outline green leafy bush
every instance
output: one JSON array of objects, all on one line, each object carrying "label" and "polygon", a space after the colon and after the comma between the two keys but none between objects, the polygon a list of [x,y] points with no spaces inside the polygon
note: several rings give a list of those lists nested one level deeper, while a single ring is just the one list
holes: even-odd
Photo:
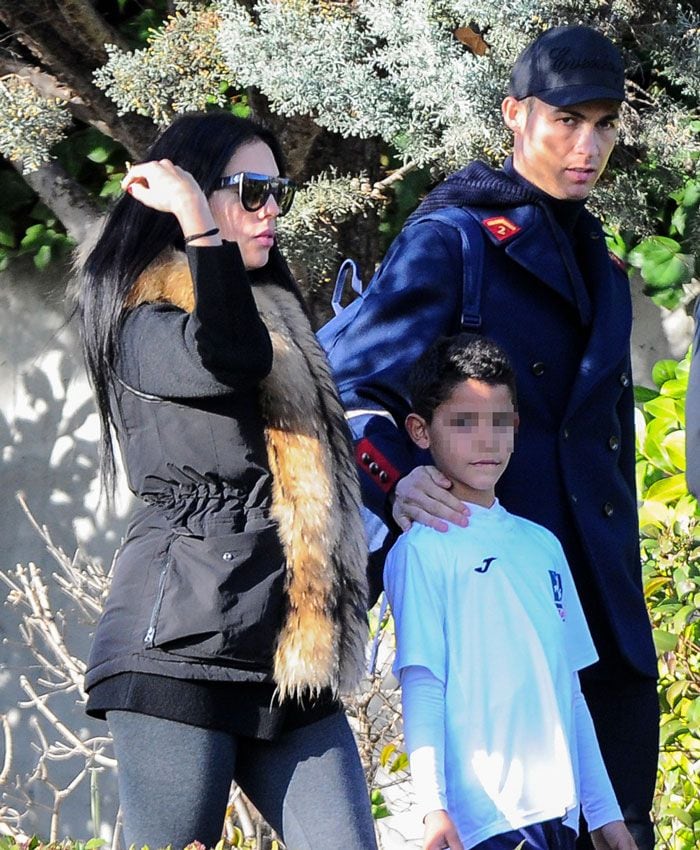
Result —
[{"label": "green leafy bush", "polygon": [[700,778],[696,766],[700,753],[700,526],[697,501],[687,492],[685,477],[685,404],[690,358],[689,354],[679,362],[667,359],[658,362],[652,373],[657,389],[637,388],[637,483],[642,500],[640,518],[644,590],[652,623],[655,646],[659,657],[661,720],[659,775],[654,810],[659,847],[669,850],[695,850],[700,844]]},{"label": "green leafy bush", "polygon": [[697,252],[698,238],[700,234],[700,179],[690,179],[678,190],[670,193],[665,203],[660,204],[658,233],[639,242],[629,253],[626,258],[631,265],[639,269],[644,283],[644,291],[657,305],[670,309],[677,307],[683,296],[683,287],[700,274],[700,257]]}]

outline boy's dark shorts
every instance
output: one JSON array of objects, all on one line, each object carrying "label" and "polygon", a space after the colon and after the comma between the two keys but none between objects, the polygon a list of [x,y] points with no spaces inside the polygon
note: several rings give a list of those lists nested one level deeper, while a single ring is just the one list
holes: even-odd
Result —
[{"label": "boy's dark shorts", "polygon": [[561,819],[557,818],[494,836],[474,846],[471,850],[515,850],[519,848],[523,850],[575,850],[576,834],[571,828],[564,825]]}]

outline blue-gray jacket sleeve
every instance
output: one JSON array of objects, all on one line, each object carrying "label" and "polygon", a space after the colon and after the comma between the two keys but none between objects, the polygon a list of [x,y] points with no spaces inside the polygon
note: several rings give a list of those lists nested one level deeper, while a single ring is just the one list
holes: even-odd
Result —
[{"label": "blue-gray jacket sleeve", "polygon": [[419,464],[431,462],[428,454],[417,449],[408,437],[403,424],[409,408],[406,386],[408,372],[415,361],[437,337],[459,330],[462,293],[462,245],[457,231],[433,222],[424,222],[405,228],[394,241],[382,265],[370,283],[359,310],[327,351],[355,441],[364,501],[367,507],[381,518],[386,519],[386,499],[398,480]]},{"label": "blue-gray jacket sleeve", "polygon": [[700,499],[700,356],[699,352],[700,344],[700,301],[696,310],[696,326],[686,401],[686,476],[689,490]]},{"label": "blue-gray jacket sleeve", "polygon": [[272,347],[268,332],[258,312],[237,243],[225,242],[221,246],[189,247],[187,253],[195,294],[195,307],[191,314],[171,304],[160,303],[144,304],[130,311],[122,323],[117,371],[120,378],[138,391],[160,397],[181,399],[216,396],[255,385],[269,373],[272,363]]}]

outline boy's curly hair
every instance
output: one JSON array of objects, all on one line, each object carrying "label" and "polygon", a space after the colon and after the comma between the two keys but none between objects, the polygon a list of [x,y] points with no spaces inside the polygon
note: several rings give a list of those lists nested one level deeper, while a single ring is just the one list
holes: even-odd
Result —
[{"label": "boy's curly hair", "polygon": [[411,368],[408,379],[408,386],[412,410],[430,423],[436,408],[448,399],[454,388],[464,380],[472,379],[493,385],[504,385],[508,387],[514,406],[517,406],[515,373],[506,354],[501,347],[489,339],[475,334],[464,332],[453,336],[441,337],[426,350]]}]

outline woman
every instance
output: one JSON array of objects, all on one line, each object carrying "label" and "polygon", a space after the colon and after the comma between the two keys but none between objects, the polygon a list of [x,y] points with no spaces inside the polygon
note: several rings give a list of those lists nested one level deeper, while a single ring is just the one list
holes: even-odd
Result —
[{"label": "woman", "polygon": [[356,685],[361,672],[366,624],[365,552],[353,458],[337,396],[296,287],[274,239],[277,217],[289,211],[295,184],[279,176],[284,166],[276,140],[263,127],[221,111],[179,117],[157,140],[145,162],[130,168],[122,183],[124,190],[82,268],[81,315],[86,358],[102,422],[102,466],[108,482],[113,482],[114,460],[109,428],[116,431],[131,490],[141,499],[116,560],[111,590],[95,635],[87,672],[88,714],[108,719],[119,764],[119,787],[127,844],[181,847],[195,839],[211,847],[220,838],[231,780],[236,781],[291,850],[375,847],[367,793],[357,751],[337,694]]}]

